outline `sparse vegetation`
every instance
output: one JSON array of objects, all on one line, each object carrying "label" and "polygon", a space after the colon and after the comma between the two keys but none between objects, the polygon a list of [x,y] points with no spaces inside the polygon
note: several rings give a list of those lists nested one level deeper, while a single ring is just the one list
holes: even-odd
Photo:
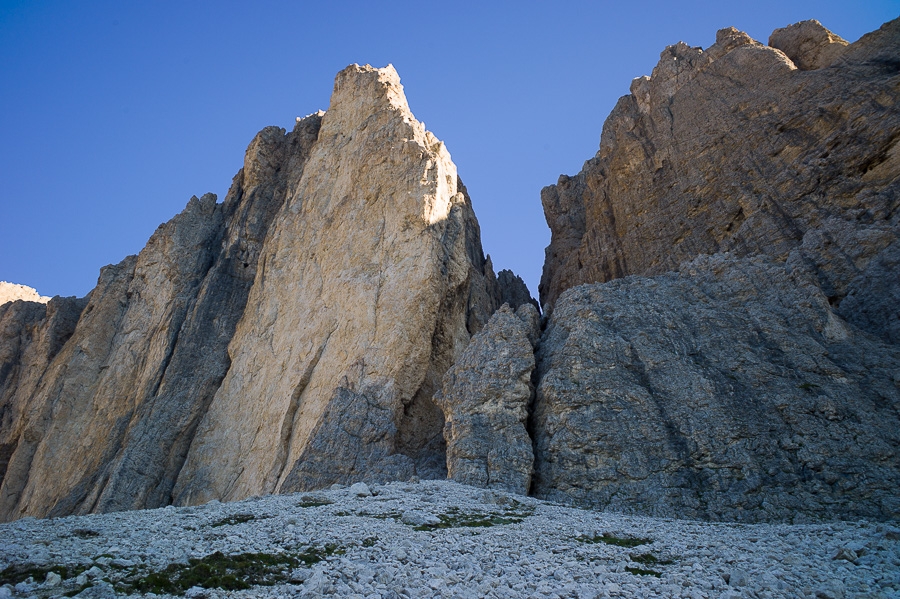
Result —
[{"label": "sparse vegetation", "polygon": [[329,505],[334,502],[325,499],[307,496],[301,498],[301,502],[297,504],[297,507],[304,508],[311,508],[324,506]]},{"label": "sparse vegetation", "polygon": [[426,524],[415,526],[413,530],[424,531],[451,528],[464,527],[477,528],[520,523],[533,513],[533,508],[527,508],[514,500],[511,505],[501,513],[468,513],[455,508],[448,509],[447,513],[438,515],[440,522],[433,524]]},{"label": "sparse vegetation", "polygon": [[268,516],[257,516],[253,514],[243,514],[239,513],[227,517],[210,525],[212,528],[225,526],[236,525],[256,520],[268,518]]},{"label": "sparse vegetation", "polygon": [[121,592],[134,592],[182,595],[188,589],[194,586],[227,590],[239,590],[257,586],[270,586],[288,581],[292,570],[297,567],[310,566],[330,556],[343,554],[344,550],[337,545],[331,544],[321,548],[310,547],[298,552],[287,552],[278,554],[256,553],[247,553],[236,555],[228,555],[218,552],[199,558],[191,558],[187,564],[171,564],[163,570],[144,574],[136,572],[116,584],[116,589]]},{"label": "sparse vegetation", "polygon": [[630,556],[631,561],[645,565],[668,565],[672,563],[672,560],[661,560],[651,553],[645,553],[647,554],[634,555]]},{"label": "sparse vegetation", "polygon": [[625,571],[635,575],[649,576],[660,577],[661,573],[653,570],[643,569],[644,568],[626,566]]},{"label": "sparse vegetation", "polygon": [[72,530],[72,535],[76,536],[80,538],[89,538],[101,536],[99,532],[91,529],[80,528]]},{"label": "sparse vegetation", "polygon": [[59,575],[63,579],[74,577],[90,568],[90,566],[86,565],[66,566],[62,565],[48,566],[37,566],[33,564],[14,564],[4,569],[0,574],[0,586],[6,584],[15,585],[30,578],[38,582],[43,582],[49,572],[53,572]]},{"label": "sparse vegetation", "polygon": [[588,536],[584,535],[580,535],[574,539],[583,543],[589,543],[593,544],[602,543],[621,547],[632,548],[640,545],[653,543],[652,539],[646,538],[617,537],[608,533],[604,533],[601,535]]}]

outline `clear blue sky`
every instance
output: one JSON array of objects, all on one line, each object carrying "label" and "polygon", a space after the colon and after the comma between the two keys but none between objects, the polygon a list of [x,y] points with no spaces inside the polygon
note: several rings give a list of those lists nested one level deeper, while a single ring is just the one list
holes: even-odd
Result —
[{"label": "clear blue sky", "polygon": [[764,43],[773,29],[814,17],[850,42],[900,14],[899,0],[592,2],[262,2],[194,1],[164,2],[0,0],[0,279],[30,285],[47,295],[84,295],[94,286],[100,267],[140,251],[156,227],[182,210],[190,196],[212,191],[222,200],[253,135],[267,124],[291,128],[296,116],[327,108],[335,73],[350,63],[395,64],[415,116],[446,143],[471,196],[482,230],[482,241],[497,270],[509,267],[522,276],[535,296],[548,235],[538,193],[562,173],[575,174],[597,150],[602,123],[633,77],[650,73],[664,47],[679,41],[707,48],[720,27],[735,26]]}]

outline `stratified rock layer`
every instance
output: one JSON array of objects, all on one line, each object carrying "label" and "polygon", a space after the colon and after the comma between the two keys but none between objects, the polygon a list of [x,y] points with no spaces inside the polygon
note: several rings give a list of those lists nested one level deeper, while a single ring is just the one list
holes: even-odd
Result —
[{"label": "stratified rock layer", "polygon": [[175,489],[176,503],[194,503],[363,480],[372,481],[444,474],[443,417],[431,399],[443,375],[496,307],[494,273],[486,270],[474,213],[445,147],[411,115],[395,70],[353,66],[338,74],[330,106],[303,175],[273,225],[262,252],[261,264],[244,316],[228,349],[233,363],[198,430]]},{"label": "stratified rock layer", "polygon": [[[896,263],[900,224],[900,73],[897,68],[897,49],[900,45],[900,19],[848,45],[816,23],[806,22],[775,32],[772,43],[782,50],[760,44],[734,29],[719,30],[716,43],[705,51],[680,43],[666,49],[651,76],[634,79],[630,94],[621,98],[604,125],[599,151],[576,177],[565,177],[542,191],[542,200],[552,235],[540,288],[542,306],[550,310],[563,290],[583,283],[607,281],[632,274],[651,275],[672,270],[698,255],[729,251],[738,256],[761,253],[783,261],[794,248],[803,247],[803,256],[840,316],[888,340],[900,341],[897,305],[883,298],[898,296],[898,277],[886,280],[874,273]],[[857,300],[846,306],[841,302],[852,294]]]},{"label": "stratified rock layer", "polygon": [[533,345],[539,336],[539,318],[536,308],[530,303],[523,303],[515,313],[506,303],[495,313],[482,331],[475,335],[463,354],[445,376],[442,389],[434,398],[445,415],[444,437],[447,444],[447,466],[449,478],[460,483],[524,494],[529,491],[534,459],[531,439],[526,428],[533,391],[531,376],[535,365]]},{"label": "stratified rock layer", "polygon": [[569,289],[558,301],[540,344],[534,421],[536,464],[534,491],[542,498],[570,499],[632,513],[724,520],[789,520],[795,518],[896,519],[900,513],[900,349],[843,321],[804,269],[772,263],[768,258],[742,259],[720,254],[691,262],[680,272],[647,278],[633,277]]}]

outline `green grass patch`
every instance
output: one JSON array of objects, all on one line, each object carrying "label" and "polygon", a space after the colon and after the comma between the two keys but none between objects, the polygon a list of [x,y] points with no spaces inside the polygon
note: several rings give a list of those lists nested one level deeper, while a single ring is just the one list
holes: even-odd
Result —
[{"label": "green grass patch", "polygon": [[270,586],[288,581],[291,572],[294,568],[313,565],[332,555],[344,554],[344,550],[336,545],[330,544],[320,548],[308,548],[303,551],[277,554],[251,553],[228,555],[218,552],[199,558],[191,558],[187,564],[171,564],[163,570],[142,575],[135,575],[119,582],[116,586],[117,591],[129,593],[133,592],[182,595],[188,589],[194,586],[227,590],[242,590],[257,586]]},{"label": "green grass patch", "polygon": [[401,518],[401,514],[397,512],[372,513],[363,511],[356,513],[343,511],[335,513],[336,516],[346,517],[350,516],[367,517],[382,520],[392,519],[397,520]]},{"label": "green grass patch", "polygon": [[651,553],[645,553],[647,554],[634,555],[630,556],[631,561],[645,565],[668,565],[673,563],[672,560],[661,560]]},{"label": "green grass patch", "polygon": [[583,543],[597,544],[600,543],[622,547],[631,548],[645,544],[653,543],[652,539],[646,538],[618,537],[607,533],[601,535],[588,536],[584,535],[580,535],[574,539]]},{"label": "green grass patch", "polygon": [[799,385],[798,384],[798,388],[804,390],[812,390],[816,388],[820,388],[818,387],[820,386],[813,383],[807,382],[805,382]]},{"label": "green grass patch", "polygon": [[74,577],[90,568],[88,565],[66,566],[61,565],[49,566],[37,566],[33,564],[14,564],[4,569],[0,574],[0,586],[7,584],[14,586],[19,583],[31,578],[38,583],[42,583],[46,579],[46,575],[50,572],[55,572],[64,580],[68,578]]},{"label": "green grass patch", "polygon": [[321,500],[311,500],[309,501],[302,501],[296,505],[297,507],[304,508],[311,508],[324,506],[329,505],[333,502],[329,501]]},{"label": "green grass patch", "polygon": [[377,537],[367,537],[362,541],[361,545],[364,547],[372,547],[377,543],[378,539]]},{"label": "green grass patch", "polygon": [[247,514],[239,513],[227,517],[210,525],[211,528],[241,524],[256,520],[260,520],[268,518],[270,516],[257,516],[253,514]]},{"label": "green grass patch", "polygon": [[626,566],[625,571],[635,575],[648,576],[660,577],[662,573],[652,570],[650,570],[637,567],[632,567]]},{"label": "green grass patch", "polygon": [[81,528],[79,529],[74,529],[71,534],[83,539],[97,537],[102,533],[91,529]]},{"label": "green grass patch", "polygon": [[500,513],[489,513],[464,512],[456,508],[449,508],[447,513],[437,515],[440,522],[433,524],[425,524],[413,527],[416,531],[429,531],[441,529],[466,527],[473,528],[489,527],[500,525],[518,524],[533,513],[533,508],[527,508],[514,500],[511,506]]}]

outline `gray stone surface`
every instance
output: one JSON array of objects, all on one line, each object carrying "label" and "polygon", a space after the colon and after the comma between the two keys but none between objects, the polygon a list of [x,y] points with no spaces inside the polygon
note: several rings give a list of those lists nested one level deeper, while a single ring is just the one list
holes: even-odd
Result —
[{"label": "gray stone surface", "polygon": [[900,513],[900,349],[850,324],[833,311],[816,278],[799,265],[798,252],[784,265],[763,257],[739,259],[725,253],[684,264],[680,272],[651,277],[629,277],[603,284],[582,285],[562,294],[540,343],[534,420],[536,463],[534,490],[539,497],[571,500],[627,512],[720,520],[897,519]]},{"label": "gray stone surface", "polygon": [[[66,563],[71,569],[57,587],[25,583],[27,574],[12,579],[16,586],[0,587],[0,597],[47,599],[78,593],[83,586],[72,569],[95,568],[96,577],[83,581],[105,590],[104,578],[118,588],[120,597],[155,597],[134,589],[136,580],[156,572],[172,582],[181,582],[177,572],[190,559],[201,560],[212,555],[261,554],[263,558],[296,557],[305,552],[334,550],[321,561],[272,572],[271,586],[255,585],[243,590],[216,589],[216,580],[201,576],[179,586],[187,597],[266,599],[375,598],[533,599],[658,598],[892,598],[900,591],[900,545],[896,526],[867,522],[838,522],[800,525],[715,523],[631,516],[573,508],[516,495],[464,486],[448,481],[417,482],[372,486],[373,496],[360,497],[347,488],[316,493],[314,502],[299,494],[282,494],[231,503],[42,520],[26,519],[0,526],[0,571],[9,566],[47,568]],[[634,546],[603,542],[602,538],[640,543]],[[125,568],[115,567],[116,559],[133,564]],[[834,555],[856,556],[852,562]],[[231,571],[240,580],[247,574]]]},{"label": "gray stone surface", "polygon": [[530,489],[534,458],[531,440],[526,429],[528,414],[533,394],[531,376],[535,365],[533,344],[539,334],[537,309],[526,301],[514,312],[506,303],[493,315],[488,323],[472,340],[461,356],[445,376],[442,389],[435,397],[436,404],[442,409],[445,418],[444,437],[447,444],[447,477],[460,483],[524,494]]}]

